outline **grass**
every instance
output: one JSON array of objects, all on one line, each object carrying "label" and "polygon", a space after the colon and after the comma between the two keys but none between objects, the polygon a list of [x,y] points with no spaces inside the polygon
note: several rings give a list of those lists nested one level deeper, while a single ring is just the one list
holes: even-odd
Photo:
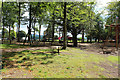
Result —
[{"label": "grass", "polygon": [[16,44],[0,44],[0,48],[5,49],[17,48],[21,48],[30,47],[27,45],[22,45],[18,44],[20,45]]},{"label": "grass", "polygon": [[118,57],[116,56],[109,56],[107,59],[112,62],[115,63],[118,61]]},{"label": "grass", "polygon": [[0,48],[3,49],[9,49],[20,48],[33,47],[39,47],[39,45],[29,45],[17,44],[0,44]]},{"label": "grass", "polygon": [[[35,78],[93,78],[91,77],[100,78],[106,78],[108,77],[106,73],[106,75],[102,75],[102,72],[106,70],[104,67],[98,66],[101,62],[104,63],[113,63],[117,64],[118,58],[117,56],[111,56],[105,57],[102,55],[93,54],[89,54],[86,52],[76,48],[69,48],[66,50],[62,50],[59,52],[63,52],[59,55],[51,53],[52,50],[50,49],[35,50],[33,51],[28,50],[20,52],[12,53],[4,53],[3,56],[3,58],[7,61],[3,63],[4,67],[1,71],[4,72],[6,72],[7,69],[9,71],[7,67],[5,69],[5,66],[9,66],[6,64],[12,65],[16,64],[16,66],[20,69],[22,69],[24,65],[28,71],[29,70],[30,70]],[[10,62],[14,62],[13,63],[9,64]],[[70,53],[72,54],[67,54]],[[10,55],[5,55],[8,54]],[[62,54],[63,53],[65,54]]]}]

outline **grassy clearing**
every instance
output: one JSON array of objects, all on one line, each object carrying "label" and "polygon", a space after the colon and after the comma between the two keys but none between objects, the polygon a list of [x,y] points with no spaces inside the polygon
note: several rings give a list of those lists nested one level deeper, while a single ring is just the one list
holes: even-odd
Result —
[{"label": "grassy clearing", "polygon": [[17,67],[19,69],[25,68],[26,69],[33,73],[33,76],[36,78],[55,78],[93,78],[91,77],[98,78],[107,78],[109,76],[113,77],[113,76],[109,74],[103,75],[103,73],[101,72],[105,71],[104,67],[98,66],[101,62],[109,65],[113,63],[117,64],[118,60],[118,57],[116,56],[112,56],[104,57],[104,55],[93,54],[89,54],[86,52],[79,49],[73,48],[69,48],[66,50],[61,50],[62,53],[59,55],[52,53],[52,50],[50,49],[34,50],[35,51],[26,50],[21,52],[11,53],[4,53],[3,56],[4,64],[3,62],[3,66],[4,68],[0,71],[5,72],[7,71],[5,70],[10,68]]}]

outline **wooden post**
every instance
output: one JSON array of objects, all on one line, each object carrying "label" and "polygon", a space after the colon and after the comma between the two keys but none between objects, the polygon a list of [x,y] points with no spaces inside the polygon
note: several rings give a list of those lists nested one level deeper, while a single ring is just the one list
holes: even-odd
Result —
[{"label": "wooden post", "polygon": [[58,56],[59,54],[59,46],[58,48]]}]

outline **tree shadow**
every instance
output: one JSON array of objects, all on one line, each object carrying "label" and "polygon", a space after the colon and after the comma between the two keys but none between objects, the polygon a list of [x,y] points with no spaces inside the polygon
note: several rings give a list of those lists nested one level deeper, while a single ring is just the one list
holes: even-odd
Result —
[{"label": "tree shadow", "polygon": [[20,48],[29,47],[29,45],[16,44],[5,44],[4,47],[8,49],[9,48]]},{"label": "tree shadow", "polygon": [[46,63],[44,62],[40,63],[44,65],[46,64],[50,64],[54,62],[52,61],[47,61]]},{"label": "tree shadow", "polygon": [[[57,51],[56,53],[56,51],[52,52],[53,51],[49,52],[51,51],[47,52],[38,52],[34,53],[36,52],[33,53],[28,50],[23,50],[25,51],[17,52],[7,52],[2,54],[2,69],[7,68],[14,68],[23,67],[27,67],[31,66],[36,65],[37,62],[41,64],[39,65],[45,65],[53,63],[54,62],[48,59],[55,57],[53,56],[56,56]],[[23,54],[25,53],[23,52],[28,53],[27,55]],[[31,58],[30,55],[31,56],[33,56],[32,60]],[[35,61],[36,61],[36,63],[32,63]],[[16,55],[17,57],[18,58],[15,57]],[[13,57],[13,59],[10,58]],[[22,58],[21,59],[21,60],[18,59]],[[41,57],[38,57],[39,56]]]}]

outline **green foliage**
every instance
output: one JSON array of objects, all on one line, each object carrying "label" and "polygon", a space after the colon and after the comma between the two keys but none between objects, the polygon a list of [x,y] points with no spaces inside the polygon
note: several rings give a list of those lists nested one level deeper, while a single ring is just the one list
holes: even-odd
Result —
[{"label": "green foliage", "polygon": [[[7,38],[9,37],[9,34],[7,29],[5,27],[4,30],[4,37]],[[2,30],[2,35],[3,33],[3,28]]]},{"label": "green foliage", "polygon": [[[16,22],[17,22],[17,13],[18,9],[16,5],[18,4],[15,2],[3,2],[3,9],[2,7],[3,14],[2,12],[3,17],[4,23],[3,22],[4,26],[12,25],[11,26]],[[9,6],[9,7],[8,8],[8,6]]]},{"label": "green foliage", "polygon": [[58,39],[58,35],[55,35],[55,39]]},{"label": "green foliage", "polygon": [[16,37],[16,32],[12,30],[11,31],[10,35],[12,39],[12,37],[16,38],[17,36]]},{"label": "green foliage", "polygon": [[[44,25],[46,28],[47,26],[46,35],[49,39],[50,38],[54,35],[52,35],[53,29],[53,25],[55,29],[58,26],[63,26],[60,28],[63,28],[64,18],[64,2],[32,2],[28,3],[20,2],[22,3],[12,2],[13,3],[7,2],[3,2],[3,8],[2,12],[4,25],[6,27],[10,25],[12,29],[13,28],[14,30],[14,23],[18,23],[19,18],[20,18],[21,24],[27,23],[28,19],[29,20],[26,16],[21,16],[30,9],[29,5],[31,5],[31,24],[35,23],[39,23],[39,25]],[[76,33],[75,37],[76,36],[81,33],[81,32],[84,28],[85,32],[85,35],[86,33],[88,38],[93,38],[98,39],[98,38],[102,39],[102,37],[100,37],[105,35],[106,38],[106,32],[104,28],[103,27],[103,21],[104,21],[101,16],[102,13],[95,13],[95,9],[96,3],[94,2],[66,2],[66,18],[67,32],[69,32],[73,34]],[[111,22],[111,18],[115,19],[116,16],[120,17],[119,16],[120,9],[119,5],[119,2],[110,2],[107,8],[109,12],[109,15],[106,21],[108,22],[105,24],[110,24]],[[31,28],[31,30],[40,31],[34,24]],[[12,35],[10,36],[16,36],[14,32],[10,34]],[[20,17],[19,15],[19,11],[21,10]],[[19,9],[19,4],[21,8]]]},{"label": "green foliage", "polygon": [[106,24],[108,25],[112,24],[116,22],[116,15],[118,18],[118,24],[120,21],[120,14],[119,16],[120,12],[120,4],[119,6],[120,2],[120,1],[117,1],[113,2],[109,2],[109,4],[106,8],[108,11],[108,17],[106,19]]},{"label": "green foliage", "polygon": [[[115,23],[120,23],[120,14],[119,16],[120,12],[120,4],[119,6],[120,2],[120,1],[117,1],[113,2],[109,2],[108,6],[106,8],[108,12],[108,17],[106,19],[106,25],[117,24]],[[111,33],[110,32],[110,28],[106,28],[106,32],[111,39],[115,39],[115,33],[113,29]]]}]

